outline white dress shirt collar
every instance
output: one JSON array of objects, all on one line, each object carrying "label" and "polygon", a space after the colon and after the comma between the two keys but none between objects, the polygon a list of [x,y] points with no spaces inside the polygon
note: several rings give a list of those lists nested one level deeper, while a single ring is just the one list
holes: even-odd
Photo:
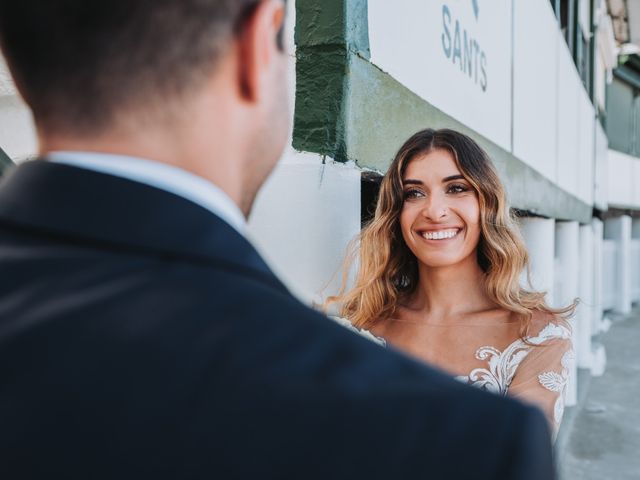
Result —
[{"label": "white dress shirt collar", "polygon": [[45,158],[49,161],[86,169],[123,178],[148,185],[175,194],[201,206],[219,217],[244,236],[247,227],[245,218],[239,208],[223,190],[207,180],[180,168],[159,162],[133,157],[92,152],[68,151],[58,151],[48,153]]}]

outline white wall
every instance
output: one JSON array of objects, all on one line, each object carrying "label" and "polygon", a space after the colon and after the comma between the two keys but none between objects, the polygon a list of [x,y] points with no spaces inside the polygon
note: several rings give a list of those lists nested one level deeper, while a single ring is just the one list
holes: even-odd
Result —
[{"label": "white wall", "polygon": [[[593,310],[591,330],[595,335],[601,331],[603,317],[602,313],[604,309],[604,272],[604,227],[603,222],[599,219],[594,217],[591,223],[593,234]],[[595,355],[592,360],[596,361]]]},{"label": "white wall", "polygon": [[289,151],[260,193],[250,220],[251,238],[268,263],[294,294],[307,303],[336,292],[341,279],[341,267],[348,242],[360,232],[360,170],[352,165],[343,165],[329,161],[323,165],[320,156]]},{"label": "white wall", "polygon": [[596,314],[594,288],[595,284],[594,279],[594,264],[595,254],[594,233],[593,224],[587,224],[579,226],[579,235],[580,245],[578,254],[579,264],[579,295],[580,301],[577,308],[576,316],[574,322],[577,326],[577,332],[575,332],[577,361],[577,366],[580,368],[590,369],[592,365],[591,339],[593,332],[592,327],[594,322],[593,319]]},{"label": "white wall", "polygon": [[610,207],[627,208],[640,208],[640,160],[632,156],[610,149],[608,152],[607,168],[608,184],[608,202]]},{"label": "white wall", "polygon": [[584,87],[549,2],[544,0],[522,2],[514,1],[514,117],[513,130],[515,155],[567,191],[589,204],[594,203],[595,141],[595,110]]},{"label": "white wall", "polygon": [[1,56],[0,57],[0,147],[13,159],[17,161],[23,160],[27,157],[32,155],[37,151],[36,139],[30,112],[18,95]]},{"label": "white wall", "polygon": [[556,108],[558,100],[558,85],[557,62],[559,37],[557,22],[549,2],[529,1],[514,2],[514,95],[513,99],[514,119],[514,154],[553,181],[557,180],[556,166],[558,135]]},{"label": "white wall", "polygon": [[[298,152],[289,146],[272,175],[258,196],[249,223],[251,239],[267,262],[292,292],[305,302],[318,301],[320,297],[336,292],[340,279],[340,269],[348,243],[360,232],[360,170],[351,164],[347,165],[339,164],[315,154]],[[289,54],[291,58],[289,75],[291,118],[295,99],[295,48],[293,38],[295,19],[295,2],[289,1],[287,32]]]},{"label": "white wall", "polygon": [[608,144],[608,139],[604,130],[599,121],[596,121],[595,138],[595,170],[593,175],[594,189],[594,205],[599,209],[604,211],[608,209],[608,157],[609,153]]},{"label": "white wall", "polygon": [[10,77],[9,71],[3,58],[0,53],[0,97],[7,96],[12,96],[16,94],[16,90],[14,85]]},{"label": "white wall", "polygon": [[[551,219],[534,217],[524,217],[519,220],[520,228],[529,254],[530,266],[531,287],[535,290],[547,293],[546,298],[547,303],[554,306],[554,288],[556,284],[555,277],[556,270],[555,257],[555,220]],[[522,277],[522,283],[526,288],[530,288],[527,281],[526,277]]]},{"label": "white wall", "polygon": [[632,299],[631,290],[632,268],[638,268],[631,264],[632,220],[630,216],[624,215],[606,219],[604,223],[604,239],[615,241],[615,262],[614,281],[610,276],[605,279],[610,284],[615,284],[616,288],[615,293],[615,302],[613,309],[619,313],[627,315],[631,312]]},{"label": "white wall", "polygon": [[[578,129],[579,135],[577,140],[578,154],[577,172],[572,172],[571,175],[577,174],[578,183],[576,192],[574,192],[581,200],[590,205],[594,203],[594,190],[595,150],[596,146],[595,139],[595,130],[596,124],[595,111],[586,91],[580,87],[578,90]],[[559,164],[562,159],[558,158]],[[563,178],[559,175],[559,179]]]},{"label": "white wall", "polygon": [[[424,99],[493,141],[505,149],[510,150],[511,122],[511,18],[512,0],[478,1],[479,11],[476,17],[472,1],[446,0],[439,1],[407,0],[396,2],[385,0],[368,0],[371,61]],[[468,46],[474,41],[480,48],[470,47],[470,63],[465,63],[464,40],[466,35]],[[455,55],[456,24],[459,29],[460,56]],[[487,112],[491,112],[491,119],[487,120]],[[486,88],[482,88],[486,77]]]},{"label": "white wall", "polygon": [[636,303],[640,301],[640,239],[632,238],[630,246],[630,263],[632,267],[630,270],[631,278],[631,299],[632,303]]},{"label": "white wall", "polygon": [[580,110],[578,84],[579,80],[568,49],[559,31],[558,32],[558,101],[558,156],[556,160],[557,164],[558,182],[562,188],[576,195],[579,189],[578,170],[580,163],[579,132],[579,118]]},{"label": "white wall", "polygon": [[601,282],[602,284],[602,310],[606,310],[613,309],[616,304],[616,300],[619,287],[618,263],[617,258],[618,252],[615,240],[605,239],[602,242]]}]

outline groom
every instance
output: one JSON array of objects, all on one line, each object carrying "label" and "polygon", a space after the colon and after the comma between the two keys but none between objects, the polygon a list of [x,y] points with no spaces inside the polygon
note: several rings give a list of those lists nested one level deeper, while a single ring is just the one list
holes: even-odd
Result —
[{"label": "groom", "polygon": [[282,26],[286,8],[281,0],[0,0],[0,44],[18,88],[34,113],[41,158],[18,166],[0,184],[0,479],[214,479],[512,479],[553,479],[548,430],[538,410],[458,384],[448,377],[348,332],[296,301],[274,275],[245,238],[245,221],[258,191],[275,164],[288,137],[287,55],[283,51]]}]

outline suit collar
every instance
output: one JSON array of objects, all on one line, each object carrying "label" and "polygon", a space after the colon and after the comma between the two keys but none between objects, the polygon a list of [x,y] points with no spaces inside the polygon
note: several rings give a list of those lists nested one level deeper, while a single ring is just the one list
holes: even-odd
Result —
[{"label": "suit collar", "polygon": [[181,197],[151,186],[114,176],[62,164],[56,164],[41,160],[35,160],[21,165],[9,172],[0,184],[0,222],[71,240],[145,252],[151,254],[176,257],[190,261],[202,262],[239,269],[255,274],[284,289],[256,251],[244,237],[222,220],[203,207]]},{"label": "suit collar", "polygon": [[247,228],[246,221],[240,209],[224,191],[213,183],[182,168],[156,161],[130,156],[81,151],[60,151],[48,153],[44,160],[55,163],[61,163],[115,176],[120,177],[151,186],[180,196],[207,209],[236,229],[240,234],[245,235]]}]

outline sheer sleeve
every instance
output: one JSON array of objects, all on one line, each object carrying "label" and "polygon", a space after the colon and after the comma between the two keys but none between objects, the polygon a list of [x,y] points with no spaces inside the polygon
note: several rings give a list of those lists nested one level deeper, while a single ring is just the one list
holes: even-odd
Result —
[{"label": "sheer sleeve", "polygon": [[519,366],[508,391],[511,396],[532,404],[542,409],[549,422],[555,437],[563,415],[565,391],[569,376],[571,365],[574,360],[573,347],[569,328],[555,326],[560,329],[558,335],[547,339],[531,349],[529,353]]}]

